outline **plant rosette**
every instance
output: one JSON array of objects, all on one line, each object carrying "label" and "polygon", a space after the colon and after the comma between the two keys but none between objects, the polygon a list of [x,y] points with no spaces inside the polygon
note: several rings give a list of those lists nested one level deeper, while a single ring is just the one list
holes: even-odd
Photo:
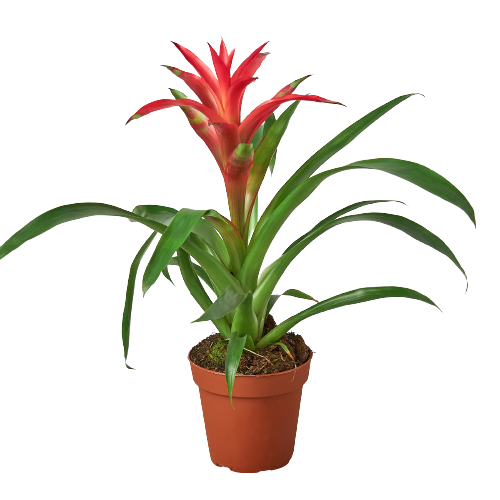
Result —
[{"label": "plant rosette", "polygon": [[[136,277],[141,260],[157,235],[159,239],[143,274],[142,289],[144,294],[162,275],[169,279],[169,266],[179,266],[185,285],[204,312],[196,321],[211,321],[222,338],[227,341],[223,374],[207,370],[190,362],[194,380],[199,386],[211,455],[214,462],[242,472],[253,472],[281,467],[287,463],[293,451],[302,386],[307,379],[311,358],[295,369],[264,375],[237,375],[243,351],[248,351],[257,356],[267,346],[276,346],[291,355],[282,337],[300,322],[314,315],[348,305],[389,297],[402,297],[418,300],[437,307],[430,298],[412,289],[392,285],[356,289],[319,301],[302,291],[291,289],[280,295],[274,293],[277,284],[293,260],[317,237],[338,225],[358,221],[373,221],[392,227],[444,254],[466,277],[465,272],[450,248],[437,236],[420,225],[402,216],[381,212],[352,213],[355,209],[396,200],[369,200],[357,202],[332,213],[290,244],[280,257],[262,270],[263,261],[275,237],[290,215],[324,182],[334,175],[351,169],[374,169],[399,177],[462,209],[475,225],[474,210],[463,194],[441,175],[418,163],[392,158],[368,159],[316,173],[324,163],[390,110],[415,94],[402,95],[370,112],[337,135],[309,158],[285,183],[259,216],[258,193],[267,171],[273,172],[277,149],[300,100],[337,105],[341,103],[317,96],[295,94],[296,89],[309,75],[288,84],[242,119],[241,106],[246,87],[257,79],[254,75],[268,54],[260,45],[231,73],[234,50],[229,53],[222,40],[218,53],[209,45],[215,73],[193,53],[179,44],[174,44],[198,74],[194,74],[169,66],[165,66],[186,84],[199,100],[190,99],[180,91],[171,89],[173,99],[161,99],[145,105],[129,118],[128,123],[155,111],[179,106],[192,129],[207,146],[216,161],[225,183],[230,218],[210,209],[173,208],[155,205],[138,205],[131,211],[100,203],[79,203],[58,207],[35,218],[0,246],[1,259],[27,241],[62,223],[96,215],[116,216],[139,222],[153,231],[139,250],[131,265],[122,322],[122,339],[126,366],[130,337],[130,322]],[[282,294],[316,302],[310,306],[271,328],[264,328],[272,307]],[[274,113],[281,104],[292,102],[277,118]],[[281,418],[282,428],[274,425]]]}]

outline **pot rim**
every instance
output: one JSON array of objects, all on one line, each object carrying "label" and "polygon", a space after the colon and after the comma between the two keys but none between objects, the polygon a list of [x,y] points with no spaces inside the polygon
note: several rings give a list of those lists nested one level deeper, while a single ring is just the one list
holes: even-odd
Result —
[{"label": "pot rim", "polygon": [[[236,377],[255,378],[260,378],[276,376],[285,374],[292,373],[306,366],[311,362],[313,356],[313,352],[310,348],[310,354],[309,358],[306,362],[301,365],[289,370],[268,374],[250,375],[240,374],[236,374]],[[190,358],[190,353],[194,347],[189,350],[187,358],[191,365],[197,369],[207,372],[214,375],[219,375],[225,377],[225,372],[218,372],[201,367],[192,362]]]}]

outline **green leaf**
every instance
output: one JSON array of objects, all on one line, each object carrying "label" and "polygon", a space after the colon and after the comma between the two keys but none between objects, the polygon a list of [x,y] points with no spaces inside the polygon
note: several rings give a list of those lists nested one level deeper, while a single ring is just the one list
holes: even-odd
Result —
[{"label": "green leaf", "polygon": [[231,326],[231,331],[237,331],[240,336],[246,336],[247,340],[247,347],[251,349],[254,348],[253,342],[257,341],[259,337],[259,323],[253,308],[253,297],[252,292],[248,291],[242,303],[237,306]]},{"label": "green leaf", "polygon": [[255,151],[269,130],[271,126],[276,120],[274,113],[273,112],[257,130],[250,141]]},{"label": "green leaf", "polygon": [[156,231],[161,232],[165,229],[165,226],[155,221],[151,221],[143,218],[131,212],[110,205],[97,203],[77,203],[58,207],[47,212],[35,218],[5,242],[0,248],[0,259],[19,247],[27,241],[38,236],[62,223],[97,215],[116,216],[123,217],[137,221]]},{"label": "green leaf", "polygon": [[264,138],[255,152],[254,157],[254,163],[250,171],[247,183],[245,201],[245,213],[247,217],[247,222],[250,215],[249,211],[256,197],[269,165],[274,154],[288,126],[290,119],[301,101],[296,101],[284,111],[274,123],[270,119],[268,125],[269,129]]},{"label": "green leaf", "polygon": [[257,278],[266,254],[277,233],[294,210],[313,193],[318,186],[327,178],[332,175],[331,170],[317,175],[306,180],[293,191],[275,210],[259,234],[258,238],[252,237],[252,242],[249,248],[247,257],[238,275],[238,278],[245,288],[251,289],[255,289],[257,282]]},{"label": "green leaf", "polygon": [[[216,293],[211,279],[208,276],[204,269],[197,264],[191,263],[194,271],[199,278],[205,282],[212,292]],[[168,263],[169,266],[177,266],[179,265],[177,257],[172,257]],[[168,274],[166,270],[167,266],[164,267],[166,268],[162,271],[164,276],[175,286],[173,282],[167,274]],[[190,239],[193,235],[191,233]]]},{"label": "green leaf", "polygon": [[207,273],[219,291],[220,290],[225,290],[228,285],[235,291],[241,293],[245,293],[240,283],[219,260],[206,252],[194,240],[197,235],[191,234],[181,247],[192,256]]},{"label": "green leaf", "polygon": [[286,295],[304,299],[311,300],[317,302],[319,302],[311,296],[296,289],[290,289],[286,291],[281,295]]},{"label": "green leaf", "polygon": [[274,123],[277,121],[274,113],[271,113],[267,119],[265,121],[263,125],[263,137],[265,137]]},{"label": "green leaf", "polygon": [[173,255],[186,240],[196,225],[207,211],[205,210],[195,210],[182,208],[174,217],[160,239],[150,260],[144,273],[142,286],[143,294],[153,285]]},{"label": "green leaf", "polygon": [[318,223],[313,229],[296,240],[282,253],[285,254],[295,246],[308,237],[313,234],[316,234],[316,238],[318,236],[331,227],[331,223],[332,223],[340,217],[345,214],[353,211],[364,206],[377,203],[381,203],[392,202],[404,204],[403,202],[396,200],[369,200],[355,203],[335,212],[329,216]]},{"label": "green leaf", "polygon": [[[248,228],[245,228],[245,232],[243,236],[243,239],[245,243],[245,248],[247,248],[256,225],[259,219],[259,193],[257,192],[250,216],[247,220]],[[265,122],[261,124],[257,131],[262,133],[258,136],[256,132],[251,141],[254,149],[257,149],[261,141],[263,136],[266,136],[276,119],[275,113],[271,113],[267,118]],[[276,163],[276,150],[274,153],[269,164],[269,171],[272,178],[273,174],[274,166]],[[255,163],[255,157],[254,159],[254,165]]]},{"label": "green leaf", "polygon": [[254,202],[248,223],[248,228],[245,228],[246,243],[248,244],[253,231],[255,228],[257,224],[258,220],[258,195],[257,195]]},{"label": "green leaf", "polygon": [[126,362],[128,354],[130,335],[131,314],[132,310],[134,292],[137,273],[142,258],[157,234],[155,230],[142,246],[133,261],[130,269],[126,293],[126,297],[122,321],[122,339],[124,351],[124,357],[127,368],[131,369]]},{"label": "green leaf", "polygon": [[[205,247],[204,249],[220,259],[224,266],[228,267],[230,263],[230,258],[226,247],[219,234],[214,229],[210,223],[204,219],[200,219],[193,229],[193,233],[204,240],[210,248],[210,251]],[[155,205],[140,205],[134,208],[133,212],[143,217],[157,221],[168,226],[178,212],[178,211],[172,208]],[[223,218],[219,213],[218,218]]]},{"label": "green leaf", "polygon": [[[188,254],[183,250],[179,248],[177,260],[183,279],[190,293],[204,311],[208,310],[214,305],[205,291],[196,273],[195,268]],[[210,318],[220,333],[225,338],[229,338],[230,334],[230,327],[224,318],[218,317],[220,318]]]},{"label": "green leaf", "polygon": [[252,243],[260,232],[260,231],[276,208],[294,189],[307,179],[331,157],[346,146],[362,132],[377,120],[400,103],[412,96],[417,94],[408,94],[399,97],[381,106],[368,114],[348,127],[326,144],[305,162],[290,178],[282,187],[275,196],[262,215],[252,237]]},{"label": "green leaf", "polygon": [[320,173],[306,180],[301,184],[286,198],[280,204],[269,217],[265,225],[261,227],[258,237],[255,236],[257,229],[262,221],[261,217],[252,237],[247,258],[239,274],[240,279],[247,287],[255,284],[256,274],[260,269],[264,256],[276,234],[292,212],[327,178],[334,174],[353,169],[361,168],[381,170],[406,180],[450,202],[463,209],[474,223],[474,211],[463,195],[451,183],[435,172],[421,165],[403,160],[389,159],[378,159],[359,162]]},{"label": "green leaf", "polygon": [[330,298],[320,302],[291,317],[283,322],[272,330],[259,341],[256,347],[258,349],[275,343],[294,326],[301,321],[314,315],[340,307],[388,297],[401,297],[413,299],[421,301],[437,307],[433,301],[424,295],[411,289],[400,287],[388,287],[374,287],[362,288],[344,293]]},{"label": "green leaf", "polygon": [[275,342],[274,345],[276,345],[281,346],[288,355],[293,361],[295,361],[287,346],[283,343],[279,342]]},{"label": "green leaf", "polygon": [[243,350],[245,346],[246,336],[240,337],[237,332],[232,332],[229,338],[225,363],[225,376],[231,405],[234,407],[232,400],[232,393],[236,374]]},{"label": "green leaf", "polygon": [[[269,168],[271,175],[273,174],[276,161],[277,150],[276,150],[271,159],[271,160],[269,164]],[[298,100],[297,102],[299,102]]]},{"label": "green leaf", "polygon": [[168,271],[168,265],[171,265],[170,261],[169,264],[162,270],[162,274],[175,286],[175,285]]},{"label": "green leaf", "polygon": [[207,308],[202,316],[192,322],[198,322],[212,320],[221,318],[235,310],[245,299],[249,293],[238,293],[234,291],[229,287],[227,287],[224,293],[218,297],[216,301]]},{"label": "green leaf", "polygon": [[[265,137],[276,120],[276,116],[273,113],[269,115],[267,119],[264,123],[264,137]],[[277,149],[275,149],[272,158],[271,156],[271,160],[269,163],[269,173],[272,179],[273,175],[274,167],[276,163],[276,153]],[[301,101],[296,101],[299,102]],[[281,114],[280,117],[281,119]]]},{"label": "green leaf", "polygon": [[238,273],[246,256],[246,250],[244,242],[239,232],[233,223],[217,212],[214,211],[215,216],[206,216],[206,223],[212,225],[214,230],[218,231],[222,238],[227,252],[229,256],[229,266],[225,266],[235,275]]},{"label": "green leaf", "polygon": [[266,121],[264,125],[264,138],[256,150],[254,157],[254,164],[250,172],[246,191],[250,191],[248,198],[249,202],[255,195],[264,177],[271,160],[275,153],[280,142],[286,131],[290,121],[300,102],[296,101],[284,111],[277,120],[271,115]]},{"label": "green leaf", "polygon": [[326,218],[307,233],[299,238],[287,248],[283,255],[264,271],[255,292],[255,301],[254,306],[258,316],[263,312],[264,307],[274,288],[288,266],[299,253],[308,245],[327,230],[343,223],[357,221],[372,221],[382,223],[398,229],[412,237],[436,250],[449,258],[467,278],[465,272],[448,246],[438,237],[420,225],[404,217],[385,213],[370,213],[339,217],[349,209],[354,210],[363,204],[365,205],[376,202],[374,201],[354,204]]},{"label": "green leaf", "polygon": [[267,318],[267,317],[270,313],[271,310],[277,301],[281,296],[281,294],[275,294],[270,296],[267,307],[266,312],[263,316],[263,318]]},{"label": "green leaf", "polygon": [[177,255],[174,255],[170,260],[168,264],[170,267],[170,265],[174,265],[178,266],[178,260]]},{"label": "green leaf", "polygon": [[261,141],[263,137],[264,125],[261,125],[257,130],[251,140],[251,144],[252,144],[254,150],[257,148]]},{"label": "green leaf", "polygon": [[305,299],[312,300],[315,302],[319,302],[315,298],[308,294],[295,289],[290,289],[285,292],[281,293],[276,293],[272,295],[267,302],[266,312],[263,317],[266,319],[274,305],[282,295],[289,295],[292,297],[296,297],[300,299]]},{"label": "green leaf", "polygon": [[379,170],[391,174],[408,181],[452,204],[456,206],[465,212],[474,224],[476,224],[474,210],[463,194],[452,184],[446,179],[436,172],[420,164],[404,160],[388,158],[380,158],[355,162],[335,170],[340,171],[355,169],[360,168]]},{"label": "green leaf", "polygon": [[404,217],[392,214],[378,213],[372,213],[370,214],[361,214],[344,217],[338,220],[337,224],[348,222],[364,220],[378,222],[385,224],[400,230],[415,239],[431,247],[449,258],[462,273],[468,281],[467,275],[449,247],[438,237],[422,226]]},{"label": "green leaf", "polygon": [[[268,303],[271,299],[271,295],[281,277],[289,265],[293,260],[307,245],[310,241],[305,242],[299,249],[298,245],[303,241],[305,241],[306,237],[310,233],[306,233],[289,246],[280,258],[275,261],[264,270],[259,278],[257,286],[254,293],[254,306],[258,317],[264,317],[264,312]],[[316,228],[321,227],[326,227],[327,221],[331,222],[344,214],[361,207],[367,205],[380,202],[386,202],[391,200],[371,200],[353,204],[334,213],[316,226],[311,232]],[[297,248],[290,253],[295,246]]]},{"label": "green leaf", "polygon": [[196,233],[195,235],[194,230],[190,235],[188,239],[193,245],[197,247],[205,253],[208,254],[213,257],[219,262],[222,264],[219,259],[217,255],[212,248],[203,238],[200,238]]},{"label": "green leaf", "polygon": [[[37,217],[16,233],[0,247],[0,258],[4,257],[27,241],[62,223],[87,217],[101,215],[122,217],[138,222],[162,234],[166,230],[166,226],[159,222],[142,217],[134,213],[109,205],[97,203],[78,203],[55,208]],[[235,291],[243,291],[239,282],[223,265],[220,261],[202,249],[188,238],[182,246],[206,271],[219,289],[225,289],[229,284]]]},{"label": "green leaf", "polygon": [[133,213],[145,218],[156,221],[168,226],[173,218],[178,212],[177,210],[170,207],[167,207],[155,205],[138,205],[133,209]]}]

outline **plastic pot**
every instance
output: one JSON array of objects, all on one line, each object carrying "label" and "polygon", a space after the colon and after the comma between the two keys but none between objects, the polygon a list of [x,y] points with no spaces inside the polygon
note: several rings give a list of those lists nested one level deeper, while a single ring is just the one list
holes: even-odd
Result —
[{"label": "plastic pot", "polygon": [[212,462],[219,467],[224,466],[235,472],[253,473],[281,468],[288,464],[293,454],[303,385],[307,381],[313,352],[307,362],[293,370],[265,375],[236,375],[233,391],[233,408],[229,401],[224,373],[218,373],[197,366],[190,361],[193,378],[199,389],[209,449]]}]

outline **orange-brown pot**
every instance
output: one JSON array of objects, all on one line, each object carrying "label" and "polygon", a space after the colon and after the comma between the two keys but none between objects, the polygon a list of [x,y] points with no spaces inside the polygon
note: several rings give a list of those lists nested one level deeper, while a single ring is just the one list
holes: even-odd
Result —
[{"label": "orange-brown pot", "polygon": [[211,371],[200,367],[190,362],[194,381],[199,387],[201,401],[210,455],[213,463],[218,466],[225,466],[236,472],[257,472],[282,468],[290,461],[293,453],[301,398],[302,388],[308,377],[312,353],[310,359],[305,363],[296,369],[267,375],[236,375],[233,391],[234,410],[230,403],[226,385],[225,374]]}]

